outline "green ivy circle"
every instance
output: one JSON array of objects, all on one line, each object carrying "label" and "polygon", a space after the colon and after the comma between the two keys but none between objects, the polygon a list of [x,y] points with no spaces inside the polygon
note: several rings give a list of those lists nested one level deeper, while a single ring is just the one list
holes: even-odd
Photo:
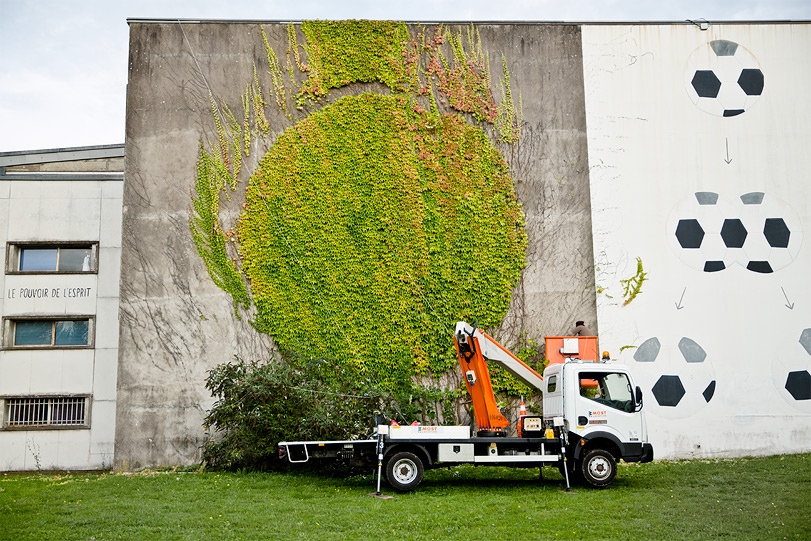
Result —
[{"label": "green ivy circle", "polygon": [[431,116],[416,112],[403,96],[370,94],[344,97],[285,130],[262,160],[247,189],[247,201],[238,225],[239,250],[257,309],[254,326],[271,335],[282,351],[291,350],[348,365],[391,390],[421,374],[430,375],[444,372],[456,364],[450,332],[456,319],[477,320],[482,327],[498,325],[507,310],[513,287],[523,267],[526,244],[522,213],[506,163],[480,128],[468,125],[460,115]]}]

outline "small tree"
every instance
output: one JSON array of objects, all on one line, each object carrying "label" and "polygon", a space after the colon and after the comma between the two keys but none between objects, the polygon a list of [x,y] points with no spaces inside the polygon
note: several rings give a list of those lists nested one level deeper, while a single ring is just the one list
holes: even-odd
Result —
[{"label": "small tree", "polygon": [[204,447],[204,459],[209,466],[216,469],[265,469],[273,467],[278,442],[293,439],[347,439],[359,436],[369,431],[373,412],[382,405],[381,395],[367,382],[354,378],[346,368],[322,359],[296,358],[294,363],[289,360],[265,362],[246,361],[236,357],[232,362],[220,364],[209,372],[206,387],[217,400],[205,419],[205,426],[215,428],[215,434]]},{"label": "small tree", "polygon": [[276,459],[278,442],[296,440],[339,440],[366,437],[371,432],[374,413],[378,411],[388,418],[404,424],[416,421],[427,424],[453,418],[453,411],[460,401],[460,390],[420,386],[411,381],[402,382],[395,392],[384,392],[372,381],[359,376],[357,370],[333,361],[292,354],[279,361],[260,362],[243,360],[237,357],[231,362],[220,364],[209,372],[205,386],[216,400],[204,421],[206,429],[213,428],[215,432],[204,447],[203,458],[211,469],[270,469],[282,464]]}]

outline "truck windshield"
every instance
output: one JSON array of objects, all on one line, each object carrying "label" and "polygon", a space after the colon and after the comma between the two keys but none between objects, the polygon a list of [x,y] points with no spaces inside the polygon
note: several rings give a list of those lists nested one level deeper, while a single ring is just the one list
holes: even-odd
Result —
[{"label": "truck windshield", "polygon": [[579,386],[581,396],[612,408],[627,412],[634,412],[634,401],[630,382],[626,374],[591,372],[584,372],[579,375]]}]

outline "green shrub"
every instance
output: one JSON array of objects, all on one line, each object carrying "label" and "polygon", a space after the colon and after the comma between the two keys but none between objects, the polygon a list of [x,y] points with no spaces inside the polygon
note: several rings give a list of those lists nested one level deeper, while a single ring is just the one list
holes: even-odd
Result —
[{"label": "green shrub", "polygon": [[392,392],[384,393],[369,380],[357,377],[355,371],[338,362],[289,354],[281,361],[257,362],[236,358],[231,362],[220,364],[209,372],[205,386],[216,400],[205,419],[205,426],[214,432],[204,448],[203,456],[208,468],[232,470],[243,468],[254,470],[272,469],[284,464],[277,460],[278,441],[316,440],[339,440],[366,437],[372,432],[374,412],[381,411],[386,419],[392,419],[402,424],[419,421],[425,424],[436,423],[452,415],[452,408],[458,405],[458,393],[432,388],[422,388],[412,384]]},{"label": "green shrub", "polygon": [[302,439],[346,439],[369,429],[371,415],[380,401],[379,396],[367,395],[364,382],[349,378],[346,368],[322,359],[303,358],[290,360],[264,362],[248,361],[237,358],[232,362],[220,364],[210,372],[205,386],[217,400],[205,419],[206,426],[215,429],[214,437],[205,445],[204,458],[208,466],[217,469],[266,469],[273,466],[276,455],[276,446],[279,441]]}]

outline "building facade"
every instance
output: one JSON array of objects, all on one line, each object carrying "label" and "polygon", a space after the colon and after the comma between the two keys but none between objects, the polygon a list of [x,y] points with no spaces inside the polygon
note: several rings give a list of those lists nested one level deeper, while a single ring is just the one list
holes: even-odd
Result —
[{"label": "building facade", "polygon": [[[520,139],[505,144],[503,126],[487,132],[508,164],[523,211],[528,244],[523,272],[495,337],[507,344],[564,333],[580,318],[599,332],[601,347],[629,366],[644,392],[650,437],[658,457],[736,456],[808,451],[811,440],[811,294],[807,278],[810,267],[811,195],[803,156],[810,146],[811,90],[811,24],[788,22],[562,24],[544,23],[407,24],[405,50],[373,66],[403,65],[404,73],[418,73],[416,109],[458,116],[453,96],[442,96],[443,87],[457,92],[476,87],[446,83],[472,65],[485,72],[499,112],[519,104]],[[240,140],[241,183],[221,210],[224,231],[239,217],[246,185],[262,159],[274,153],[274,142],[318,111],[365,93],[389,95],[398,90],[353,62],[398,49],[401,38],[341,40],[342,33],[365,31],[360,22],[329,28],[305,23],[131,20],[124,252],[122,312],[135,330],[121,336],[116,461],[133,465],[180,459],[193,461],[204,437],[199,425],[212,399],[200,390],[207,370],[237,354],[250,359],[269,354],[252,330],[235,317],[229,295],[216,287],[193,248],[186,215],[200,146],[217,149]],[[263,112],[252,109],[245,89],[262,89]],[[267,122],[252,131],[233,128],[256,113]],[[485,125],[475,114],[466,114],[467,125]],[[431,126],[419,134],[434,137]]]},{"label": "building facade", "polygon": [[[487,122],[444,101],[425,75],[443,63],[418,64],[443,47],[447,70],[459,59],[490,70],[486,79],[494,96],[508,95],[521,137],[493,124],[482,129],[507,163],[524,214],[527,243],[525,265],[502,323],[492,334],[508,345],[563,334],[580,318],[599,334],[601,348],[628,365],[643,390],[650,437],[659,458],[759,455],[811,451],[811,242],[811,191],[803,155],[811,145],[811,62],[811,23],[786,21],[745,23],[478,23],[474,25],[406,24],[405,29],[422,56],[404,53],[395,60],[423,70],[415,111],[439,110],[475,127]],[[275,355],[273,340],[250,325],[255,312],[235,308],[234,299],[214,282],[190,231],[202,150],[226,156],[221,165],[234,172],[234,187],[216,192],[218,226],[232,234],[246,205],[246,186],[278,139],[339,99],[394,92],[389,79],[355,77],[338,55],[307,58],[332,49],[319,42],[329,33],[305,32],[303,23],[158,20],[131,20],[126,140],[125,146],[0,154],[0,233],[6,244],[6,269],[2,276],[3,343],[0,352],[0,469],[140,467],[197,463],[208,434],[202,423],[214,400],[204,386],[209,370],[235,357],[263,360]],[[376,39],[367,41],[384,52],[396,49]]]},{"label": "building facade", "polygon": [[3,293],[0,308],[2,316],[2,347],[0,351],[0,406],[3,412],[0,427],[0,470],[79,469],[109,468],[112,464],[114,449],[118,347],[118,316],[124,152],[124,145],[0,153],[0,235],[5,245],[5,267],[0,279]]}]

